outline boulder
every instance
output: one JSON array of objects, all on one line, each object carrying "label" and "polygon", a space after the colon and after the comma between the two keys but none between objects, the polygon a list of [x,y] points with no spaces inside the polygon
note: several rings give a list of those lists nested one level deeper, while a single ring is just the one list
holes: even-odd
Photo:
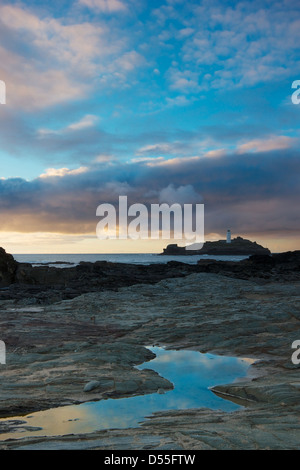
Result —
[{"label": "boulder", "polygon": [[14,281],[14,277],[16,269],[18,264],[15,260],[12,255],[6,253],[5,249],[1,248],[0,249],[0,287],[4,287],[8,286]]},{"label": "boulder", "polygon": [[91,381],[87,383],[84,387],[83,391],[85,392],[89,392],[94,390],[100,387],[101,386],[101,382],[97,381],[93,380],[95,381]]}]

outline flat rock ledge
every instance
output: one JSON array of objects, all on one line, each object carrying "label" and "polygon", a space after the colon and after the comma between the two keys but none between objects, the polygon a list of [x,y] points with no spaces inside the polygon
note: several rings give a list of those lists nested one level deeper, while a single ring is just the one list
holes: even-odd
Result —
[{"label": "flat rock ledge", "polygon": [[172,349],[189,349],[223,355],[249,358],[256,361],[249,369],[248,376],[234,383],[215,387],[215,393],[244,405],[243,409],[230,413],[202,408],[156,413],[139,427],[122,430],[106,430],[89,434],[46,437],[29,437],[0,441],[0,449],[71,449],[137,450],[148,449],[163,450],[232,449],[299,449],[300,436],[299,365],[292,364],[292,342],[300,339],[300,281],[259,283],[252,279],[241,279],[208,272],[199,272],[180,277],[162,280],[154,284],[148,283],[89,293],[48,305],[34,306],[12,300],[2,300],[0,321],[1,340],[5,341],[7,349],[6,365],[1,365],[0,412],[2,417],[11,417],[10,424],[0,424],[0,434],[16,429],[16,421],[20,415],[52,407],[89,401],[159,392],[171,389],[173,385],[150,369],[139,370],[133,366],[151,359],[154,355],[145,346],[160,345]]}]

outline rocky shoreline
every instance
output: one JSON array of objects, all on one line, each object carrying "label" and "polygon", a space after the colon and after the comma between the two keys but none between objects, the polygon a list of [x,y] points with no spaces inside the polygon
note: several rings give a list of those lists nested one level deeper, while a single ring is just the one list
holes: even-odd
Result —
[{"label": "rocky shoreline", "polygon": [[238,262],[228,261],[217,261],[213,259],[199,260],[197,264],[188,264],[181,261],[171,261],[167,263],[144,265],[127,264],[102,261],[94,262],[81,262],[78,266],[63,268],[46,266],[33,266],[28,263],[17,263],[10,254],[6,254],[4,250],[0,248],[0,289],[0,301],[7,300],[12,300],[30,305],[48,304],[62,300],[67,300],[89,292],[97,292],[107,290],[116,290],[120,288],[138,284],[152,284],[170,278],[183,277],[193,273],[212,273],[242,279],[250,279],[260,283],[273,281],[286,282],[300,280],[300,251],[289,252],[270,255],[253,255],[246,259]]},{"label": "rocky shoreline", "polygon": [[[150,344],[173,349],[190,349],[224,355],[251,358],[258,361],[250,367],[248,377],[235,383],[215,387],[214,391],[224,397],[239,401],[246,407],[233,413],[201,409],[164,412],[157,413],[139,427],[123,430],[112,429],[83,435],[69,435],[49,437],[30,437],[0,441],[0,449],[187,449],[298,449],[300,440],[299,367],[291,362],[292,342],[300,339],[300,300],[299,251],[266,257],[253,257],[238,263],[205,260],[193,265],[176,262],[155,266],[143,266],[84,263],[76,268],[57,268],[17,265],[12,275],[2,257],[1,276],[13,275],[13,282],[1,290],[0,340],[5,341],[7,349],[7,365],[1,365],[0,408],[1,417],[11,417],[10,423],[0,423],[0,436],[23,425],[14,422],[15,417],[43,409],[88,401],[130,396],[169,390],[173,385],[150,369],[138,370],[134,366],[151,359],[154,355],[145,347]],[[65,294],[68,288],[76,290],[69,299]]]}]

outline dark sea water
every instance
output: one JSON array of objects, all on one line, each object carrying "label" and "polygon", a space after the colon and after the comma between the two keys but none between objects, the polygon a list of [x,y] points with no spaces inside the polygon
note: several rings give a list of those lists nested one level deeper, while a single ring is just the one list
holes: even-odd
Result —
[{"label": "dark sea water", "polygon": [[36,265],[46,264],[53,265],[60,267],[74,266],[83,261],[91,262],[104,261],[119,263],[138,264],[147,265],[157,263],[166,263],[170,261],[177,261],[195,265],[199,259],[212,259],[228,261],[239,261],[249,257],[247,256],[216,256],[208,255],[166,256],[161,256],[158,254],[142,254],[137,254],[17,254],[13,257],[19,262],[30,263]]}]

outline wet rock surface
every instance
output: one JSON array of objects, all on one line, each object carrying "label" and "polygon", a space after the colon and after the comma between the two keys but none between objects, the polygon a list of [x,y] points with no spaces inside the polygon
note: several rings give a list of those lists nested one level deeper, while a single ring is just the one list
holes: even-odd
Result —
[{"label": "wet rock surface", "polygon": [[[250,367],[248,377],[235,383],[215,387],[215,393],[244,405],[244,409],[231,413],[202,409],[162,412],[154,415],[138,428],[123,430],[109,430],[83,435],[48,437],[29,437],[1,442],[1,449],[235,449],[298,449],[300,440],[299,367],[291,362],[293,341],[300,339],[300,287],[298,266],[299,252],[296,257],[288,254],[274,261],[253,258],[235,265],[210,262],[191,267],[172,262],[169,267],[174,275],[161,280],[141,282],[142,276],[137,284],[120,287],[115,283],[114,289],[100,289],[58,302],[32,305],[26,297],[2,300],[0,322],[1,339],[7,344],[7,364],[1,366],[0,411],[2,417],[11,416],[11,424],[0,425],[0,435],[16,428],[15,417],[43,409],[105,398],[114,398],[159,392],[173,388],[171,383],[150,369],[139,370],[133,367],[153,358],[153,353],[146,349],[146,345],[158,345],[173,349],[190,349],[224,355],[256,359],[256,363]],[[119,272],[135,268],[121,266]],[[267,273],[271,274],[267,280],[263,276]],[[197,268],[201,272],[189,272]]]}]

